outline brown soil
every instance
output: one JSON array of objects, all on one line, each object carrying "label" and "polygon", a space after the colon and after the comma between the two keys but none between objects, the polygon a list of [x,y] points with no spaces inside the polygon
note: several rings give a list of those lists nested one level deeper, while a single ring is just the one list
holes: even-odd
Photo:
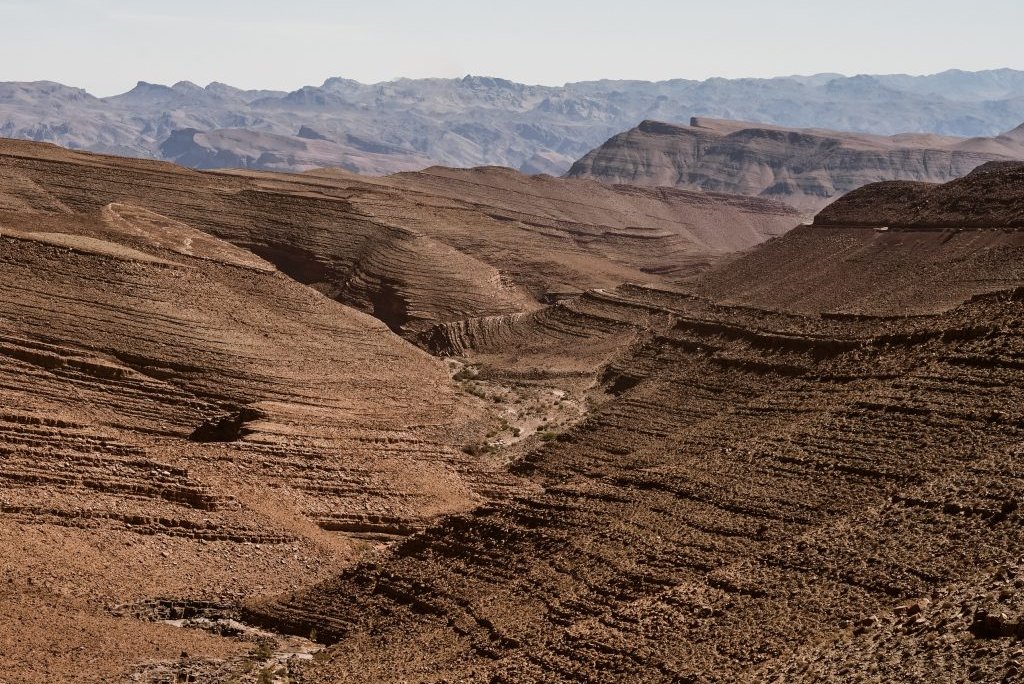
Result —
[{"label": "brown soil", "polygon": [[[508,472],[509,460],[553,439],[582,420],[598,362],[592,358],[570,373],[520,377],[487,371],[479,360],[444,361],[399,338],[445,341],[444,326],[488,316],[534,315],[547,292],[614,284],[629,278],[667,282],[790,228],[794,214],[770,203],[678,193],[610,191],[596,184],[536,179],[496,170],[427,173],[371,180],[331,173],[307,176],[204,174],[164,164],[75,153],[42,144],[0,142],[0,572],[5,620],[0,630],[0,679],[14,683],[125,681],[254,681],[292,669],[289,647],[262,654],[255,637],[215,633],[246,606],[299,592],[447,515],[530,492],[537,486]],[[198,606],[216,607],[210,622],[176,626],[165,618],[188,617]]]},{"label": "brown soil", "polygon": [[878,226],[843,209],[736,258],[733,251],[783,232],[793,213],[755,200],[527,178],[498,169],[442,170],[370,180],[328,172],[299,176],[196,173],[166,165],[71,153],[44,145],[1,143],[0,154],[0,568],[0,680],[15,682],[527,682],[1008,681],[1019,675],[1023,632],[1020,445],[1024,436],[1024,284],[1014,223],[992,231],[961,216],[1013,216],[1015,169],[1001,167],[982,179],[999,207],[946,187],[927,190],[964,213]]},{"label": "brown soil", "polygon": [[919,318],[825,319],[709,305],[676,293],[629,287],[619,293],[640,308],[658,307],[675,318],[668,330],[621,356],[609,367],[605,388],[617,395],[560,438],[532,451],[513,467],[542,491],[449,519],[399,545],[382,560],[364,564],[288,601],[253,607],[251,619],[301,632],[313,626],[331,646],[305,681],[731,681],[967,681],[999,681],[1016,663],[1019,560],[1019,445],[1022,434],[1020,353],[1024,353],[1019,295],[982,298],[944,314]]}]

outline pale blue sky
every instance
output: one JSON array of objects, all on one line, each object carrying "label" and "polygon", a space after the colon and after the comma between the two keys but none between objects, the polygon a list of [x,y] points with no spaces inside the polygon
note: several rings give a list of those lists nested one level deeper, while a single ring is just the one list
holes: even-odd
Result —
[{"label": "pale blue sky", "polygon": [[700,0],[503,0],[362,0],[356,3],[322,0],[0,0],[0,80],[56,80],[103,96],[127,90],[139,80],[166,83],[189,79],[202,85],[215,80],[242,87],[292,89],[339,75],[370,83],[397,77],[492,75],[525,82],[551,84],[602,78],[660,79],[783,75],[797,73],[930,73],[954,67],[971,70],[1003,67],[1024,68],[1024,0]]}]

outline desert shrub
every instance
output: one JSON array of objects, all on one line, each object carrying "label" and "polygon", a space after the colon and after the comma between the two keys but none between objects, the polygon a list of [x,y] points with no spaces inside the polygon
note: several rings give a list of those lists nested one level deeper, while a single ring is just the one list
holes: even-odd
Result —
[{"label": "desert shrub", "polygon": [[261,661],[269,660],[274,655],[274,645],[269,639],[261,639],[251,653],[253,659]]},{"label": "desert shrub", "polygon": [[487,400],[488,396],[485,391],[478,387],[479,386],[469,386],[466,390],[468,393],[481,399]]},{"label": "desert shrub", "polygon": [[493,445],[488,443],[484,443],[480,444],[470,444],[462,447],[462,452],[471,456],[476,456],[495,452],[497,448]]}]

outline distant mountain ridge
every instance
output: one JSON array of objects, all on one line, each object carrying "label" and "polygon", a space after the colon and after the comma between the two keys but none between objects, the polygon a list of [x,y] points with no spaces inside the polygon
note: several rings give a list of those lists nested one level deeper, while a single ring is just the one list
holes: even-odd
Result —
[{"label": "distant mountain ridge", "polygon": [[[695,116],[764,122],[791,127],[845,130],[888,135],[913,131],[962,136],[993,136],[1024,121],[1024,71],[1002,69],[978,72],[950,71],[928,76],[889,75],[848,77],[834,74],[757,79],[674,80],[658,82],[604,80],[566,84],[560,87],[526,85],[498,78],[471,76],[459,79],[403,79],[370,85],[339,77],[293,91],[245,90],[216,82],[204,87],[185,81],[170,86],[141,82],[127,93],[99,99],[81,89],[50,82],[0,83],[0,136],[51,142],[76,149],[169,160],[210,168],[226,165],[281,170],[303,170],[322,164],[375,174],[433,164],[452,166],[502,165],[531,172],[564,173],[575,160],[613,135],[647,120],[686,121]],[[202,135],[198,147],[184,144],[180,133],[191,129]]]},{"label": "distant mountain ridge", "polygon": [[672,187],[747,195],[782,201],[812,214],[838,196],[874,182],[892,180],[946,182],[963,176],[986,162],[1024,160],[1024,124],[999,136],[966,138],[931,134],[904,134],[888,136],[807,128],[803,129],[694,117],[688,126],[648,121],[607,141],[575,163],[566,176],[573,178],[587,178],[609,183]]}]

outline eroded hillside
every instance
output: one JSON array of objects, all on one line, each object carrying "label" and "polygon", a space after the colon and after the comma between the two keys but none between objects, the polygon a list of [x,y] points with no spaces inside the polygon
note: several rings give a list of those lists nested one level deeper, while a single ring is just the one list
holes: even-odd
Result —
[{"label": "eroded hillside", "polygon": [[1019,269],[1020,166],[992,165],[949,185],[879,184],[842,198],[812,224],[786,233],[794,212],[762,200],[521,176],[503,169],[435,170],[372,180],[344,174],[211,174],[14,142],[0,148],[0,508],[4,677],[16,682],[198,682],[903,681],[1006,681],[1021,671],[1020,534],[1024,274]]},{"label": "eroded hillside", "polygon": [[986,296],[934,317],[837,320],[712,305],[687,296],[646,288],[625,288],[618,296],[638,309],[660,311],[675,322],[610,365],[605,381],[616,396],[574,429],[518,461],[513,471],[535,482],[543,491],[453,517],[403,543],[382,559],[361,565],[311,591],[252,608],[253,619],[301,633],[314,627],[331,646],[307,673],[308,681],[789,681],[965,681],[998,681],[1014,668],[1019,614],[1014,582],[1020,570],[1019,499],[1021,301],[1019,294]]},{"label": "eroded hillside", "polygon": [[957,138],[929,134],[871,135],[862,133],[780,127],[762,124],[694,117],[688,126],[649,121],[612,138],[576,162],[566,176],[646,186],[662,186],[730,193],[781,200],[812,215],[837,197],[873,182],[896,180],[940,183],[959,178],[985,162],[1024,159],[1024,126],[994,137]]},{"label": "eroded hillside", "polygon": [[308,175],[266,174],[204,174],[167,164],[76,153],[30,143],[5,141],[0,149],[0,166],[7,180],[0,192],[0,207],[19,212],[101,212],[110,203],[136,205],[228,241],[265,258],[294,279],[379,318],[401,334],[416,335],[436,323],[536,309],[548,291],[610,286],[626,281],[661,282],[700,271],[724,256],[784,233],[798,223],[795,212],[777,202],[661,190],[610,189],[598,184],[529,177],[505,169],[443,170],[373,179],[337,172]]},{"label": "eroded hillside", "polygon": [[[443,340],[496,373],[538,356],[580,362],[580,355],[554,349],[588,349],[639,328],[647,332],[609,353],[600,382],[609,397],[573,428],[516,460],[511,469],[540,490],[445,519],[378,557],[308,591],[249,607],[250,619],[299,633],[313,628],[330,646],[305,673],[306,681],[729,681],[1013,681],[1020,671],[1020,499],[1022,284],[1010,261],[994,260],[1002,289],[962,282],[952,295],[944,290],[971,271],[952,270],[936,285],[924,270],[902,270],[915,260],[956,266],[966,253],[908,250],[890,276],[917,292],[913,315],[786,312],[743,304],[724,304],[678,290],[637,285],[595,292],[535,315],[447,328]],[[931,237],[937,244],[950,235],[976,234],[976,259],[994,251],[990,232],[948,217],[951,228]],[[950,185],[940,191],[980,216],[991,211],[983,197]],[[1009,197],[1016,172],[1005,168],[984,181]],[[835,226],[803,228],[797,247],[813,233],[830,245]],[[886,233],[915,239],[931,229],[907,224]],[[747,260],[793,239],[792,234],[756,250]],[[870,225],[844,228],[872,238],[879,233]],[[743,258],[706,276],[735,272]],[[720,298],[743,299],[721,285]],[[849,279],[853,261],[835,279]]]},{"label": "eroded hillside", "polygon": [[75,153],[43,144],[0,142],[0,564],[5,625],[0,631],[5,682],[258,681],[316,652],[315,629],[287,639],[238,622],[243,606],[302,591],[448,515],[528,493],[537,485],[508,471],[508,460],[532,448],[587,415],[586,395],[605,358],[647,334],[638,323],[568,371],[553,367],[483,379],[479,359],[438,359],[395,333],[437,352],[455,347],[445,330],[486,318],[531,320],[551,310],[543,301],[633,279],[664,283],[707,267],[734,251],[783,233],[796,222],[792,211],[772,203],[670,192],[611,190],[596,184],[527,177],[493,169],[431,172],[373,180],[334,173],[300,176],[197,173],[167,164]]},{"label": "eroded hillside", "polygon": [[823,312],[881,315],[934,313],[950,307],[971,296],[1016,286],[1024,275],[1024,201],[1024,164],[987,164],[963,178],[944,184],[895,182],[872,184],[845,196],[818,214],[812,226],[803,226],[728,265],[698,279],[692,290],[718,301],[806,313]]}]

